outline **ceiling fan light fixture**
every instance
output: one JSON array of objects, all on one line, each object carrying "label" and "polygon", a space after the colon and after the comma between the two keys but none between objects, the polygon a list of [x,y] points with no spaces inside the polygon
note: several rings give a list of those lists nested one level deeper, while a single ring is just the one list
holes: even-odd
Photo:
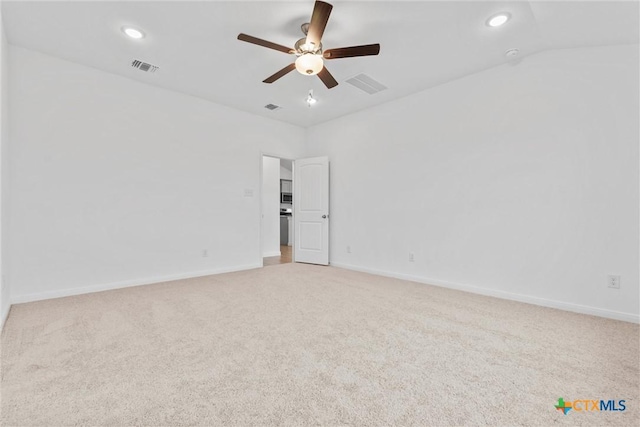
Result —
[{"label": "ceiling fan light fixture", "polygon": [[322,54],[322,44],[317,45],[313,42],[307,42],[306,37],[303,37],[296,42],[294,46],[295,53],[299,56],[307,53],[316,54]]},{"label": "ceiling fan light fixture", "polygon": [[324,65],[324,60],[332,60],[342,58],[350,58],[362,56],[374,56],[380,53],[380,44],[353,46],[323,50],[322,38],[330,16],[333,6],[323,0],[315,0],[310,22],[302,25],[301,29],[305,36],[296,42],[293,49],[285,46],[242,33],[238,34],[237,39],[249,43],[285,53],[289,55],[296,55],[297,59],[277,72],[265,79],[263,83],[271,84],[296,69],[303,75],[316,75],[328,89],[336,87],[338,82]]},{"label": "ceiling fan light fixture", "polygon": [[295,62],[295,66],[298,72],[304,75],[316,75],[324,68],[322,56],[308,53],[306,53],[298,57]]}]

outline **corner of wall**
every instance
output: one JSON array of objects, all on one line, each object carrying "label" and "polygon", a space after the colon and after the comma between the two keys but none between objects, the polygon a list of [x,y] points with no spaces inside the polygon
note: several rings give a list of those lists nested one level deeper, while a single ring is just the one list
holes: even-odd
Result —
[{"label": "corner of wall", "polygon": [[[383,104],[306,129],[306,155],[325,155],[331,159],[331,265],[594,315],[639,323],[638,212],[638,45],[619,45],[553,50],[530,56],[516,67],[496,67]],[[607,274],[621,275],[625,284],[617,291],[606,287]],[[611,211],[600,207],[614,204],[619,206]]]},{"label": "corner of wall", "polygon": [[8,159],[7,155],[9,134],[8,129],[8,70],[9,52],[7,39],[5,33],[1,7],[0,10],[0,332],[8,316],[10,309],[11,303],[10,299],[9,284],[6,279],[7,275],[7,267],[6,234],[8,230],[7,223],[8,218],[6,214],[8,206],[6,200],[8,194],[6,190],[8,182]]}]

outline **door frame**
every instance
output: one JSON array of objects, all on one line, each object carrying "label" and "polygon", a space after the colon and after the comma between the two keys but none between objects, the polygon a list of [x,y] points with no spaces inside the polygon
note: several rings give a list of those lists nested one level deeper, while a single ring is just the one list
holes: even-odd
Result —
[{"label": "door frame", "polygon": [[[295,176],[293,170],[293,165],[296,159],[290,159],[277,154],[261,151],[259,158],[259,210],[258,218],[259,224],[259,243],[258,250],[259,252],[260,266],[264,268],[263,251],[263,196],[263,157],[269,157],[292,162],[292,184],[295,188]],[[292,254],[292,263],[295,263],[295,244],[291,246]],[[294,221],[295,209],[292,209],[292,221]],[[295,227],[293,227],[293,238],[295,243]],[[292,205],[296,203],[294,199]],[[293,188],[292,193],[293,195]]]}]

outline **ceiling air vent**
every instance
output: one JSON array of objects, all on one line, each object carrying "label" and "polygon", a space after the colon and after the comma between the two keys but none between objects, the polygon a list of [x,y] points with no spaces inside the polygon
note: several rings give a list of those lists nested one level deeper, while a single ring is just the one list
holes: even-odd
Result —
[{"label": "ceiling air vent", "polygon": [[268,104],[263,107],[269,110],[274,111],[280,109],[281,107],[277,105],[273,104]]},{"label": "ceiling air vent", "polygon": [[346,82],[372,95],[379,92],[387,89],[387,87],[365,74],[359,74],[345,81]]},{"label": "ceiling air vent", "polygon": [[145,72],[154,73],[159,69],[159,67],[139,60],[133,60],[132,65],[131,63],[132,67],[133,67]]}]

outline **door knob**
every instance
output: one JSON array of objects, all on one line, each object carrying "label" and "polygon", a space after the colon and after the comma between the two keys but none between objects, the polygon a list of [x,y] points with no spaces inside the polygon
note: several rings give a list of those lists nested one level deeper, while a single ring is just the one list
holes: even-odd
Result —
[{"label": "door knob", "polygon": [[322,218],[325,219],[327,218],[327,215],[322,215]]}]

